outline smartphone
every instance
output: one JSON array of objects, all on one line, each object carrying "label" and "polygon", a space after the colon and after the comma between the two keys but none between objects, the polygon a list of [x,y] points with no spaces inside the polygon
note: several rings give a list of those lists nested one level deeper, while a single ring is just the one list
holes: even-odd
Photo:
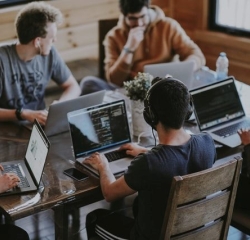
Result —
[{"label": "smartphone", "polygon": [[82,181],[87,179],[88,177],[88,175],[82,172],[75,168],[71,168],[64,170],[64,172],[63,173],[72,178],[78,181]]}]

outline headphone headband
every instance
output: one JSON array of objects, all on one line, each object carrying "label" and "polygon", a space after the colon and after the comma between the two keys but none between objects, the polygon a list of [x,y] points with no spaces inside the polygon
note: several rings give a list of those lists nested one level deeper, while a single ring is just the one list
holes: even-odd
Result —
[{"label": "headphone headband", "polygon": [[[184,85],[186,87],[180,80],[172,78],[173,77],[167,77],[169,78],[161,79],[153,84],[149,89],[144,100],[144,108],[143,115],[145,120],[151,127],[155,129],[155,127],[159,121],[159,119],[156,112],[152,106],[151,105],[150,99],[153,91],[155,91],[155,89],[159,87],[167,81],[173,81],[171,80],[177,81]],[[193,112],[193,103],[191,94],[189,92],[189,101],[188,112],[187,112],[185,120],[188,120],[191,116]]]}]

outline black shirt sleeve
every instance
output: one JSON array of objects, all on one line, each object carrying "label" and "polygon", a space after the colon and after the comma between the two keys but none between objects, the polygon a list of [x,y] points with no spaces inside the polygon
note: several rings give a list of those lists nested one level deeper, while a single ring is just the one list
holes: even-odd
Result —
[{"label": "black shirt sleeve", "polygon": [[145,189],[149,186],[148,183],[150,177],[148,164],[146,154],[140,154],[133,160],[124,175],[124,178],[129,187],[136,191]]}]

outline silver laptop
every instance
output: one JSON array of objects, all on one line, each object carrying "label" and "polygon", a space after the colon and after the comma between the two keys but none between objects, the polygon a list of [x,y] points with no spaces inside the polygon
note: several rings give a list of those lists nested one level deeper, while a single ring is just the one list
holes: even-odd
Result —
[{"label": "silver laptop", "polygon": [[13,172],[18,175],[21,180],[18,187],[11,189],[5,193],[1,193],[0,196],[4,196],[13,194],[17,194],[32,191],[38,190],[41,181],[44,168],[48,152],[50,147],[50,143],[39,123],[35,119],[27,147],[26,152],[24,159],[5,162],[0,162],[4,169],[4,172]]},{"label": "silver laptop", "polygon": [[177,79],[182,81],[187,87],[188,89],[192,89],[193,88],[194,76],[194,62],[190,61],[180,61],[176,62],[163,63],[153,64],[149,64],[144,66],[144,72],[151,74],[154,77],[161,77],[163,78],[168,74]]},{"label": "silver laptop", "polygon": [[78,164],[79,163],[88,169],[93,173],[98,176],[98,172],[88,165],[84,163],[84,159],[93,153],[96,152],[104,153],[110,164],[110,168],[113,174],[116,174],[124,172],[130,164],[132,157],[127,156],[124,151],[117,151],[120,146],[126,143],[130,143],[131,139],[125,105],[125,100],[119,100],[114,102],[102,104],[94,106],[71,112],[67,114],[70,130],[73,148],[74,156]]},{"label": "silver laptop", "polygon": [[235,85],[235,81],[234,77],[229,77],[229,78],[201,88],[194,90],[190,91],[193,98],[194,105],[196,118],[200,131],[209,133],[215,141],[230,147],[233,148],[239,146],[241,142],[240,138],[237,133],[237,130],[241,128],[249,128],[250,124],[250,118],[246,117],[237,89]]},{"label": "silver laptop", "polygon": [[60,102],[50,105],[47,119],[44,130],[47,136],[51,136],[57,134],[68,131],[69,130],[68,126],[67,115],[68,112],[95,105],[102,103],[105,94],[105,90],[101,90],[103,91],[100,91],[81,96],[77,98],[71,100]]}]

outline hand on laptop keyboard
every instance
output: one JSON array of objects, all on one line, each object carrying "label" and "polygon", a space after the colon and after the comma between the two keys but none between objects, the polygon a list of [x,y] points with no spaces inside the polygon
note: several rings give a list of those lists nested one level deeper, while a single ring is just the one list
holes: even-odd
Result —
[{"label": "hand on laptop keyboard", "polygon": [[239,128],[238,133],[241,139],[243,145],[247,145],[250,144],[250,129],[240,129]]},{"label": "hand on laptop keyboard", "polygon": [[236,134],[239,129],[245,129],[249,127],[250,126],[250,122],[248,121],[244,121],[242,122],[236,123],[224,128],[214,131],[213,133],[220,136],[225,137],[232,136],[230,135]]},{"label": "hand on laptop keyboard", "polygon": [[6,175],[3,171],[3,167],[0,165],[1,174],[0,175],[0,193],[6,192],[7,191],[12,188],[16,187],[20,181],[20,180],[16,174],[12,173],[6,173]]},{"label": "hand on laptop keyboard", "polygon": [[104,154],[108,161],[109,162],[110,162],[120,159],[125,158],[130,156],[126,154],[126,150],[117,150],[115,151],[109,152]]},{"label": "hand on laptop keyboard", "polygon": [[105,154],[101,154],[97,152],[95,153],[94,153],[90,156],[84,159],[86,160],[82,161],[85,163],[83,164],[88,164],[92,166],[95,170],[99,171],[99,169],[104,168],[108,168],[109,166],[109,164],[107,158],[103,155]]},{"label": "hand on laptop keyboard", "polygon": [[133,156],[134,157],[141,153],[147,152],[148,150],[147,148],[137,145],[139,144],[133,143],[127,143],[129,144],[125,144],[121,146],[119,150],[125,150],[127,155]]}]

